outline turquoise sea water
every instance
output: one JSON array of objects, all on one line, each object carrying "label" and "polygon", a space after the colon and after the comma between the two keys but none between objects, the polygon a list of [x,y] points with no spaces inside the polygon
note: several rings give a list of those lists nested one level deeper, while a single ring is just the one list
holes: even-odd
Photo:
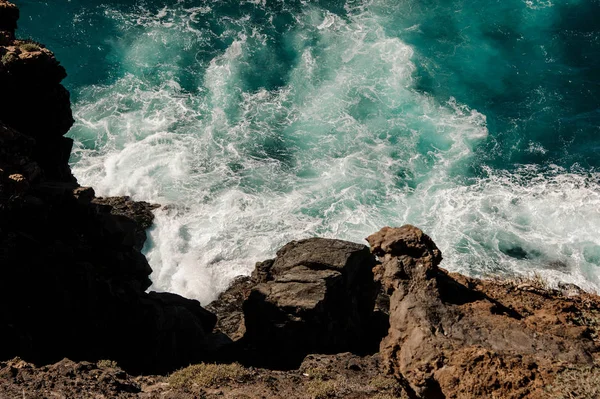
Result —
[{"label": "turquoise sea water", "polygon": [[52,49],[70,74],[65,84],[71,92],[76,123],[69,135],[77,141],[71,164],[81,184],[94,186],[100,195],[126,195],[163,204],[145,249],[154,271],[154,289],[173,291],[208,302],[236,275],[250,273],[256,261],[266,259],[287,241],[317,235],[358,241],[384,226],[414,223],[429,233],[444,252],[443,267],[477,276],[540,273],[551,282],[572,282],[591,290],[600,291],[600,29],[598,0],[351,0],[316,1],[266,0],[238,1],[167,0],[159,1],[21,0],[20,35],[42,41]]}]

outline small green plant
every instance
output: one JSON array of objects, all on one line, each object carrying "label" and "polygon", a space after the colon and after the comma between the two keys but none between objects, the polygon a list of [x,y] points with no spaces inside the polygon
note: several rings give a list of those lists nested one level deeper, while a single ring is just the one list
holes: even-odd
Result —
[{"label": "small green plant", "polygon": [[0,60],[1,63],[5,66],[18,60],[18,58],[16,54],[12,52],[7,52],[9,53],[4,54]]},{"label": "small green plant", "polygon": [[370,381],[370,385],[376,388],[381,390],[396,389],[400,386],[399,385],[398,381],[394,378],[385,376],[377,376]]},{"label": "small green plant", "polygon": [[104,359],[97,362],[97,366],[103,368],[117,368],[118,366],[116,361]]},{"label": "small green plant", "polygon": [[333,398],[337,396],[339,389],[337,381],[330,380],[324,381],[320,379],[314,379],[309,381],[307,385],[307,391],[312,399],[322,399]]},{"label": "small green plant", "polygon": [[21,44],[19,47],[22,51],[29,52],[39,51],[41,50],[40,46],[34,43],[23,43],[25,44]]},{"label": "small green plant", "polygon": [[304,374],[308,376],[309,378],[314,379],[322,380],[326,379],[327,375],[328,374],[326,369],[324,368],[319,367],[316,367],[312,368],[308,368],[304,370]]},{"label": "small green plant", "polygon": [[244,381],[250,377],[250,371],[236,362],[231,364],[201,364],[193,365],[181,370],[177,371],[170,376],[168,380],[173,387],[180,388],[190,388],[195,385],[205,388],[217,386],[226,382],[239,381]]},{"label": "small green plant", "polygon": [[600,366],[595,365],[593,366],[568,368],[558,373],[551,386],[546,387],[546,390],[552,393],[553,398],[567,399],[574,398],[596,398],[600,397]]}]

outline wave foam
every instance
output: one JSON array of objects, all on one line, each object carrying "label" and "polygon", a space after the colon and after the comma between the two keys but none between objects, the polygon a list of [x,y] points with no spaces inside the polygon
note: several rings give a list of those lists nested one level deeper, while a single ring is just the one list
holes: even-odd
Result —
[{"label": "wave foam", "polygon": [[[433,237],[444,252],[446,268],[477,275],[545,270],[551,278],[572,281],[587,288],[598,288],[599,241],[593,234],[600,221],[597,210],[600,194],[592,178],[558,169],[548,173],[525,167],[515,173],[488,170],[485,177],[469,178],[477,144],[487,139],[486,116],[451,99],[445,105],[414,89],[413,49],[398,39],[387,36],[379,18],[362,8],[345,18],[306,4],[277,43],[270,26],[261,27],[244,16],[219,20],[226,29],[215,33],[201,21],[214,16],[212,9],[161,9],[159,13],[109,14],[112,18],[127,19],[122,31],[127,46],[115,46],[126,70],[115,82],[83,89],[75,106],[76,124],[71,134],[77,141],[73,169],[80,182],[94,186],[101,195],[131,195],[135,198],[163,204],[145,249],[153,270],[154,289],[173,291],[208,303],[237,275],[250,273],[256,261],[267,259],[287,241],[318,235],[359,241],[385,225],[418,224]],[[224,45],[220,51],[206,48],[217,39]],[[266,78],[264,86],[251,88],[259,77]],[[290,53],[289,59],[272,58],[281,52]]]}]

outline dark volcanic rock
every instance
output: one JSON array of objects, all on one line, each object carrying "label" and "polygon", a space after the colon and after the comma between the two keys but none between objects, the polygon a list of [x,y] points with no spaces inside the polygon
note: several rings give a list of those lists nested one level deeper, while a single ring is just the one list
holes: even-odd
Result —
[{"label": "dark volcanic rock", "polygon": [[67,359],[63,359],[58,363],[40,368],[19,359],[14,359],[10,361],[0,363],[0,397],[5,398],[29,397],[42,398],[50,398],[54,397],[65,398],[134,398],[141,391],[140,384],[135,381],[122,370],[115,367],[104,367],[88,362],[76,363]]},{"label": "dark volcanic rock", "polygon": [[594,295],[566,298],[546,290],[532,291],[512,289],[510,285],[467,278],[438,269],[441,254],[431,239],[416,227],[408,225],[401,228],[385,228],[367,238],[373,251],[383,262],[376,275],[390,295],[390,331],[380,346],[384,365],[400,380],[407,381],[417,397],[430,398],[459,397],[557,397],[548,393],[563,369],[582,370],[593,365],[600,349],[597,327],[593,330],[578,320],[598,313],[600,301]]},{"label": "dark volcanic rock", "polygon": [[313,238],[289,243],[278,252],[276,259],[258,264],[253,276],[258,284],[253,288],[243,306],[246,332],[244,338],[245,344],[257,349],[265,363],[278,367],[292,367],[297,365],[307,353],[334,353],[351,350],[360,350],[364,348],[364,340],[369,334],[369,323],[378,286],[373,281],[372,269],[376,261],[364,245],[330,239]]},{"label": "dark volcanic rock", "polygon": [[14,31],[18,14],[18,8],[4,0],[0,0],[0,86],[3,90],[0,94],[0,120],[21,133],[35,139],[35,144],[32,148],[34,157],[48,178],[65,181],[74,181],[68,166],[68,162],[72,145],[72,140],[61,136],[67,133],[73,123],[69,93],[60,83],[66,76],[66,72],[51,52],[40,44],[29,41],[14,40]]},{"label": "dark volcanic rock", "polygon": [[14,39],[14,32],[17,27],[17,22],[19,18],[19,9],[13,4],[5,0],[0,0],[0,32],[5,32],[8,39]]},{"label": "dark volcanic rock", "polygon": [[220,294],[218,298],[207,306],[206,308],[217,316],[218,320],[215,327],[216,330],[224,334],[232,341],[237,341],[243,337],[245,333],[245,325],[243,311],[243,303],[248,297],[252,289],[257,284],[250,277],[244,276],[238,276],[230,285],[226,291]]},{"label": "dark volcanic rock", "polygon": [[0,358],[19,356],[38,363],[52,362],[64,357],[89,360],[108,358],[114,359],[131,371],[167,371],[202,359],[205,347],[204,339],[214,324],[214,316],[203,310],[198,302],[167,294],[146,294],[151,270],[145,258],[136,247],[135,234],[139,228],[135,222],[124,216],[113,216],[110,207],[87,203],[72,193],[79,191],[72,184],[43,181],[33,185],[24,193],[10,195],[0,211],[0,261],[5,287],[0,293]]},{"label": "dark volcanic rock", "polygon": [[110,207],[110,213],[116,216],[125,218],[131,221],[134,229],[134,245],[136,249],[141,250],[147,238],[146,231],[152,224],[154,219],[154,214],[151,212],[161,206],[157,204],[152,204],[142,201],[133,201],[127,195],[122,197],[95,198],[91,201],[97,205],[101,205]]},{"label": "dark volcanic rock", "polygon": [[71,174],[68,164],[72,141],[63,137],[73,123],[68,93],[59,83],[67,75],[49,50],[38,44],[14,40],[13,33],[16,8],[4,0],[0,0],[0,29],[9,29],[0,38],[0,194],[0,271],[4,288],[0,292],[0,360],[17,356],[39,364],[54,362],[65,357],[80,360],[114,359],[129,370],[137,372],[165,372],[203,359],[208,348],[208,336],[216,321],[214,316],[202,308],[199,303],[172,294],[144,292],[150,285],[151,269],[141,251],[145,238],[145,230],[152,222],[155,205],[134,202],[127,197],[96,199],[93,189],[79,186]]}]

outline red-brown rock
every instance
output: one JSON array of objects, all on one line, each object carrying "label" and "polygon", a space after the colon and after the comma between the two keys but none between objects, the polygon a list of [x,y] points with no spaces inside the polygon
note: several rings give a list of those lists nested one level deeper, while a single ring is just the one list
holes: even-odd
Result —
[{"label": "red-brown rock", "polygon": [[372,251],[383,261],[377,276],[390,294],[390,331],[381,344],[381,353],[385,367],[399,379],[407,382],[417,397],[436,398],[496,397],[500,398],[553,397],[552,384],[560,379],[566,369],[585,370],[592,367],[600,349],[598,338],[598,324],[592,330],[589,324],[581,321],[590,316],[597,317],[600,306],[600,299],[592,294],[570,298],[564,297],[558,291],[517,289],[509,284],[471,279],[438,269],[441,254],[431,239],[416,227],[408,225],[400,228],[385,228],[368,238]]}]

